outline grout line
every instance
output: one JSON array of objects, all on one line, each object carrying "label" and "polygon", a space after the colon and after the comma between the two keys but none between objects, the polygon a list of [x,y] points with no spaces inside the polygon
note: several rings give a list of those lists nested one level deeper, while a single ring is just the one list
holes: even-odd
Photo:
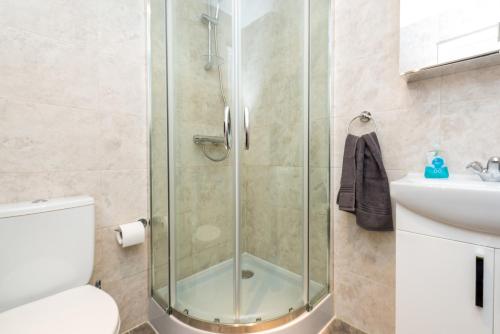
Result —
[{"label": "grout line", "polygon": [[151,327],[149,328],[153,329],[154,333],[159,334],[159,333],[153,325],[148,321],[144,322],[146,323]]},{"label": "grout line", "polygon": [[395,291],[395,279],[393,283],[393,285],[387,284],[385,282],[381,282],[362,275],[347,269],[339,269],[338,267],[337,272],[341,272],[340,276],[342,273],[352,275],[360,279],[365,280],[369,282],[373,283],[380,286],[392,289]]},{"label": "grout line", "polygon": [[0,171],[0,175],[29,175],[52,174],[60,174],[83,173],[101,173],[106,172],[104,173],[115,172],[148,172],[148,169],[144,168],[134,168],[132,169],[78,169],[66,170],[62,169],[58,170],[49,170],[43,171],[45,170],[35,171],[19,171],[21,172],[13,171]]},{"label": "grout line", "polygon": [[129,329],[125,332],[122,334],[133,334],[133,331],[144,325],[148,325],[150,329],[152,329],[154,333],[159,334],[159,333],[149,321],[144,321],[146,322],[141,323],[134,327]]},{"label": "grout line", "polygon": [[[149,276],[150,268],[145,268],[147,269],[140,269],[139,271],[132,273],[124,275],[123,276],[116,279],[109,280],[105,280],[101,278],[95,277],[91,277],[94,278],[99,279],[107,285],[111,283],[114,283],[126,280],[143,274],[146,273],[146,281],[150,280],[149,279]],[[90,280],[88,284],[94,285],[93,284]],[[103,289],[104,291],[108,291],[104,288]]]}]

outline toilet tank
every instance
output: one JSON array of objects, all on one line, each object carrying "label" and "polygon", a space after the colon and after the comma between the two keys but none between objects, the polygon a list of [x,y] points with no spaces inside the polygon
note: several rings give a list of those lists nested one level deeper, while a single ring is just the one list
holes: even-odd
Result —
[{"label": "toilet tank", "polygon": [[87,196],[71,197],[0,205],[0,312],[71,288],[87,284],[92,274],[94,253],[94,199]]}]

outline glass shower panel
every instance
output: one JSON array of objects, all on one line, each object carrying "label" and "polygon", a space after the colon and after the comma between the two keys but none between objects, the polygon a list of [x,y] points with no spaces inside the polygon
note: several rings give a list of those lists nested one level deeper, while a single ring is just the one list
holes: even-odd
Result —
[{"label": "glass shower panel", "polygon": [[171,298],[174,310],[191,317],[211,322],[234,323],[233,277],[234,233],[233,156],[224,145],[223,124],[231,103],[230,67],[232,54],[231,3],[214,0],[169,0],[167,9],[168,35],[168,52],[169,145],[170,193],[173,198],[170,202],[171,256],[171,279],[176,283],[171,292]]},{"label": "glass shower panel", "polygon": [[165,0],[150,0],[150,29],[151,33],[150,48],[150,92],[151,127],[150,132],[151,139],[150,156],[151,165],[150,184],[152,244],[152,291],[156,301],[166,309],[169,305],[169,271],[168,228],[168,164],[167,147],[168,143],[167,132],[166,57]]},{"label": "glass shower panel", "polygon": [[329,98],[328,37],[330,0],[150,0],[151,60],[150,66],[151,148],[152,289],[154,299],[182,321],[204,328],[234,329],[250,323],[272,326],[293,319],[328,293],[329,211]]},{"label": "glass shower panel", "polygon": [[249,137],[242,130],[241,193],[241,285],[240,321],[245,323],[268,320],[282,316],[305,305],[304,282],[304,207],[305,137],[304,128],[307,121],[306,95],[307,81],[306,63],[304,0],[272,0],[266,1],[240,0],[241,68],[241,118],[247,121]]},{"label": "glass shower panel", "polygon": [[329,285],[329,205],[330,197],[329,193],[330,185],[329,179],[330,157],[329,139],[330,135],[329,95],[329,28],[330,0],[310,0],[310,70],[309,77],[310,87],[309,108],[310,120],[309,143],[309,192],[310,196],[309,207],[309,237],[310,303],[314,304],[328,293]]}]

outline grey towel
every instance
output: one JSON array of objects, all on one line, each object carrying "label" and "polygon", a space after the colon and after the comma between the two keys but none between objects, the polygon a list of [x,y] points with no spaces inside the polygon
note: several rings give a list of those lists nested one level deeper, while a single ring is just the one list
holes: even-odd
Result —
[{"label": "grey towel", "polygon": [[349,134],[348,133],[345,143],[342,172],[339,191],[337,197],[337,204],[339,205],[339,209],[345,211],[355,213],[356,168],[356,148],[359,137]]},{"label": "grey towel", "polygon": [[357,143],[356,156],[356,221],[359,226],[365,229],[373,231],[389,231],[393,230],[393,223],[389,184],[386,172],[382,161],[382,157],[379,143],[375,133],[371,132],[360,137]]}]

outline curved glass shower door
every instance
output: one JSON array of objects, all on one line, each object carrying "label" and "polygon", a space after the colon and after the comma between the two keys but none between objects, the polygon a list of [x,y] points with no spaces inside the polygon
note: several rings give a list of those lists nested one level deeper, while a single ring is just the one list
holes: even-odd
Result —
[{"label": "curved glass shower door", "polygon": [[241,154],[241,250],[240,321],[248,323],[271,320],[303,308],[307,301],[304,285],[305,275],[304,236],[307,211],[307,196],[305,192],[307,179],[307,153],[308,95],[306,30],[308,2],[303,0],[269,1],[242,0],[240,10],[241,64],[240,69],[240,116],[243,120]]},{"label": "curved glass shower door", "polygon": [[[329,129],[327,52],[324,37],[328,35],[328,0],[151,0],[152,63],[151,72],[151,205],[152,227],[152,289],[155,300],[183,321],[203,329],[224,332],[251,332],[261,328],[270,328],[298,316],[328,292],[328,245]],[[311,34],[311,9],[315,13],[314,40]]]},{"label": "curved glass shower door", "polygon": [[225,3],[214,0],[168,0],[167,5],[168,96],[169,144],[169,210],[171,242],[170,249],[171,304],[175,311],[183,315],[209,322],[235,323],[234,302],[235,206],[234,191],[234,158],[230,134],[231,98],[232,81],[230,77],[231,73],[232,52],[231,3]]}]

